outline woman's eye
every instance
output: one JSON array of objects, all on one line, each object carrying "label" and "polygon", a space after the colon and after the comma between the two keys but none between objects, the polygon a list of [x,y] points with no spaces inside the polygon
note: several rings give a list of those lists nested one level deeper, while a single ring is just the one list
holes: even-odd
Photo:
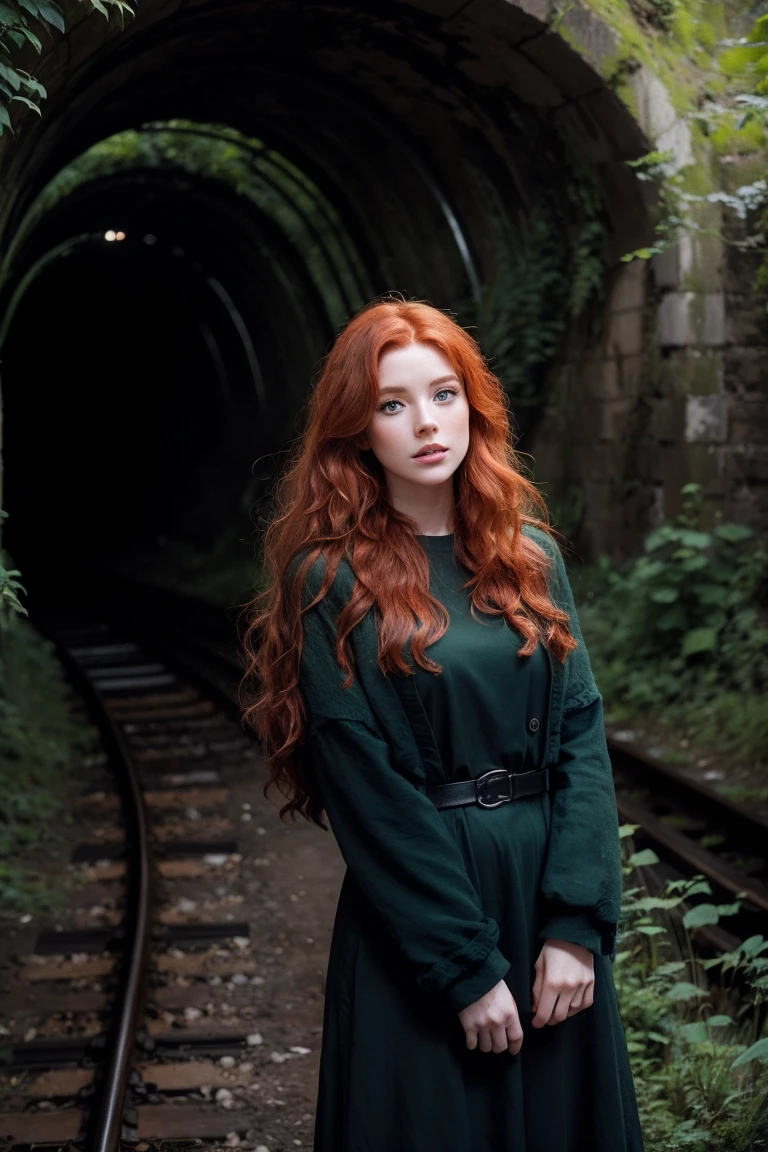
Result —
[{"label": "woman's eye", "polygon": [[441,394],[446,395],[456,395],[455,391],[452,389],[440,389],[436,396],[440,396]]},{"label": "woman's eye", "polygon": [[401,403],[398,401],[394,400],[390,400],[385,402],[379,406],[379,411],[392,412],[396,410],[389,407],[391,405]]}]

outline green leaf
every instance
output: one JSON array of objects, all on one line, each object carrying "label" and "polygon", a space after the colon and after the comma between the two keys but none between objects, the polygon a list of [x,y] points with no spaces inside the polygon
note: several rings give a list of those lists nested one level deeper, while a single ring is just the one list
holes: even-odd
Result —
[{"label": "green leaf", "polygon": [[647,1033],[647,1038],[653,1040],[656,1042],[661,1043],[666,1045],[670,1043],[670,1038],[660,1033],[653,1031]]},{"label": "green leaf", "polygon": [[768,942],[765,941],[763,935],[753,935],[742,942],[740,949],[741,953],[746,957],[751,958],[757,955],[768,947]]},{"label": "green leaf", "polygon": [[20,25],[19,13],[9,6],[8,4],[0,3],[0,22],[8,26],[16,26]]},{"label": "green leaf", "polygon": [[741,910],[741,901],[738,900],[729,904],[722,904],[717,906],[717,910],[721,918],[723,917],[735,915]]},{"label": "green leaf", "polygon": [[17,72],[12,68],[0,62],[0,76],[7,81],[14,91],[18,91],[21,86],[21,78]]},{"label": "green leaf", "polygon": [[679,534],[680,542],[687,547],[700,550],[710,547],[713,541],[711,534],[690,529],[680,529]]},{"label": "green leaf", "polygon": [[28,28],[24,26],[23,34],[27,41],[33,45],[40,54],[42,51],[42,45],[40,39]]},{"label": "green leaf", "polygon": [[637,824],[624,824],[619,827],[619,835],[621,839],[631,836],[641,826]]},{"label": "green leaf", "polygon": [[759,1040],[734,1060],[730,1066],[733,1069],[744,1065],[756,1059],[768,1059],[768,1037]]},{"label": "green leaf", "polygon": [[658,935],[665,932],[665,928],[658,925],[641,925],[636,928],[636,932],[649,936]]},{"label": "green leaf", "polygon": [[729,523],[719,525],[713,529],[713,534],[718,538],[730,543],[736,543],[754,536],[753,530],[745,525]]},{"label": "green leaf", "polygon": [[698,998],[707,997],[707,992],[695,985],[689,982],[680,982],[673,985],[666,993],[666,998],[672,1001],[685,1001]]},{"label": "green leaf", "polygon": [[683,641],[682,650],[683,655],[687,657],[702,652],[706,652],[714,650],[717,646],[718,639],[716,630],[712,628],[699,628],[686,633]]},{"label": "green leaf", "polygon": [[658,897],[643,897],[634,902],[632,906],[635,909],[646,911],[657,909],[662,909],[667,910],[678,906],[684,898],[681,894],[680,896],[666,898]]},{"label": "green leaf", "polygon": [[10,40],[14,43],[17,48],[22,48],[26,42],[23,32],[14,30],[8,30],[7,34]]},{"label": "green leaf", "polygon": [[687,887],[689,881],[684,881],[682,887],[684,889],[686,897],[701,893],[711,895],[712,893],[712,889],[709,883],[705,880],[699,880]]},{"label": "green leaf", "polygon": [[679,1031],[686,1041],[693,1043],[702,1042],[707,1042],[709,1038],[705,1025],[699,1021],[690,1023],[680,1026]]},{"label": "green leaf", "polygon": [[46,88],[36,80],[27,74],[22,74],[22,82],[28,90],[34,92],[44,100],[47,96]]},{"label": "green leaf", "polygon": [[13,99],[14,101],[18,101],[23,103],[33,110],[39,115],[41,115],[41,110],[37,105],[27,98],[22,96],[14,96]]},{"label": "green leaf", "polygon": [[651,593],[651,600],[657,603],[665,604],[669,604],[673,603],[679,599],[679,590],[675,588],[663,587]]},{"label": "green leaf", "polygon": [[9,128],[12,132],[11,120],[7,108],[0,102],[0,126]]},{"label": "green leaf", "polygon": [[696,928],[707,925],[713,925],[719,922],[719,914],[715,905],[708,903],[702,903],[689,910],[683,917],[683,924],[686,929]]},{"label": "green leaf", "polygon": [[724,1027],[735,1024],[732,1018],[726,1015],[718,1014],[710,1017],[705,1021],[707,1027]]},{"label": "green leaf", "polygon": [[635,853],[630,857],[628,862],[631,866],[635,867],[655,865],[659,863],[659,859],[655,852],[651,849],[645,849]]},{"label": "green leaf", "polygon": [[62,9],[52,0],[37,0],[38,17],[43,19],[61,32],[65,33],[65,24]]},{"label": "green leaf", "polygon": [[710,560],[705,556],[700,554],[696,554],[683,560],[681,567],[686,573],[698,571],[702,570],[708,566]]}]

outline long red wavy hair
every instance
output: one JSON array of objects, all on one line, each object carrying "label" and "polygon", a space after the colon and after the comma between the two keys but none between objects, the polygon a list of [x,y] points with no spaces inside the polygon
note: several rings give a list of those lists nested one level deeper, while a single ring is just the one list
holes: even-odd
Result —
[{"label": "long red wavy hair", "polygon": [[[342,557],[346,557],[357,577],[353,593],[337,619],[337,659],[351,685],[354,673],[349,634],[372,607],[376,612],[381,672],[412,673],[402,653],[409,637],[413,658],[422,668],[438,673],[441,667],[426,655],[426,648],[443,635],[449,623],[445,609],[429,592],[429,560],[416,537],[420,526],[389,503],[383,471],[372,452],[357,443],[377,408],[379,359],[385,351],[419,341],[443,352],[464,386],[470,410],[468,452],[454,475],[456,557],[473,574],[467,585],[477,610],[503,616],[525,639],[518,655],[529,656],[541,640],[561,663],[577,644],[568,627],[568,615],[553,604],[546,589],[549,561],[541,547],[519,531],[525,523],[551,533],[545,501],[523,473],[513,447],[503,387],[489,369],[475,340],[446,314],[426,303],[391,299],[372,302],[353,318],[334,344],[307,407],[305,432],[299,438],[275,491],[276,509],[264,536],[263,551],[267,585],[249,605],[244,642],[247,663],[242,694],[244,721],[254,727],[269,769],[264,794],[274,783],[288,800],[279,813],[298,812],[324,829],[322,801],[301,752],[306,736],[306,713],[298,681],[302,640],[302,586],[308,572],[321,553],[326,556],[326,573],[319,601],[332,582]],[[287,569],[300,553],[304,555],[292,581],[285,581]]]}]

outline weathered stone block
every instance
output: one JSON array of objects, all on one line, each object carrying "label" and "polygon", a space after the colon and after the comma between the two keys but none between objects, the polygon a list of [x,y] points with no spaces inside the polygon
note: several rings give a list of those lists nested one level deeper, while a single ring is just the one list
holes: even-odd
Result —
[{"label": "weathered stone block", "polygon": [[731,400],[729,407],[729,443],[735,445],[760,444],[768,446],[768,400],[762,399],[755,402],[748,402],[737,400]]},{"label": "weathered stone block", "polygon": [[642,308],[645,301],[645,284],[646,262],[639,258],[627,264],[621,265],[616,274],[610,293],[609,308],[615,312]]},{"label": "weathered stone block", "polygon": [[694,161],[690,131],[686,123],[680,119],[666,88],[659,78],[649,69],[643,66],[631,73],[629,83],[635,98],[640,126],[658,150],[672,152],[672,159],[666,167],[667,173],[672,174]]},{"label": "weathered stone block", "polygon": [[586,60],[600,73],[604,75],[611,71],[621,45],[619,34],[590,10],[577,3],[566,6],[562,19],[561,26],[566,37]]},{"label": "weathered stone block", "polygon": [[768,337],[767,332],[765,314],[755,306],[754,296],[728,295],[727,333],[728,343],[737,345],[748,346],[762,345],[764,349]]},{"label": "weathered stone block", "polygon": [[680,287],[688,291],[708,293],[723,290],[723,243],[719,235],[692,233],[683,231],[679,240],[680,258]]},{"label": "weathered stone block", "polygon": [[589,405],[590,413],[588,427],[600,442],[619,443],[625,438],[631,410],[633,406],[630,401],[623,399],[605,401],[597,405]]},{"label": "weathered stone block", "polygon": [[612,359],[589,362],[585,364],[583,377],[590,396],[596,400],[617,399],[622,395],[619,383],[619,369],[616,359]]},{"label": "weathered stone block", "polygon": [[746,347],[735,346],[724,349],[724,385],[727,390],[741,396],[756,395],[768,395],[768,349],[764,346],[750,346]]},{"label": "weathered stone block", "polygon": [[632,310],[610,314],[608,326],[608,331],[606,340],[608,355],[631,356],[640,353],[643,347],[643,311],[638,308]]},{"label": "weathered stone block", "polygon": [[658,312],[658,336],[661,347],[683,347],[690,344],[709,346],[719,346],[725,343],[725,304],[723,293],[668,292],[661,300]]},{"label": "weathered stone block", "polygon": [[686,419],[686,402],[684,396],[675,396],[668,398],[656,398],[650,402],[651,414],[649,433],[658,445],[680,445],[683,439]]},{"label": "weathered stone block", "polygon": [[741,448],[735,447],[723,452],[723,473],[726,479],[738,483],[748,484],[753,482],[767,484],[768,480],[768,446],[761,446],[752,445]]},{"label": "weathered stone block", "polygon": [[622,396],[631,399],[636,399],[640,393],[643,375],[646,367],[646,356],[641,353],[636,355],[621,356],[617,363],[620,392]]},{"label": "weathered stone block", "polygon": [[664,364],[663,378],[669,382],[669,390],[694,395],[715,395],[723,391],[723,350],[717,349],[687,348],[681,349],[672,349]]},{"label": "weathered stone block", "polygon": [[657,255],[651,258],[651,264],[655,285],[661,289],[676,289],[680,287],[680,252],[679,243],[674,243]]},{"label": "weathered stone block", "polygon": [[714,444],[699,444],[687,444],[684,455],[687,472],[686,481],[701,484],[703,495],[707,498],[716,497],[722,495],[722,450]]},{"label": "weathered stone block", "polygon": [[716,395],[712,396],[687,396],[686,409],[685,438],[688,443],[723,443],[727,438],[728,401],[726,396]]}]

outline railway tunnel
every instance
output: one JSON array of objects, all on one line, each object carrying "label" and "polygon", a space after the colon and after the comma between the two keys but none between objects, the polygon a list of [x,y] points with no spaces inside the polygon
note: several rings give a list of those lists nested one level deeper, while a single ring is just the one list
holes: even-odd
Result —
[{"label": "railway tunnel", "polygon": [[[271,2],[170,4],[146,0],[117,36],[95,13],[73,25],[36,69],[49,90],[44,115],[3,141],[2,271],[5,543],[29,579],[63,573],[171,538],[207,548],[226,524],[246,524],[300,428],[301,410],[323,356],[346,319],[373,295],[393,291],[429,300],[471,326],[507,390],[521,449],[535,455],[556,369],[588,360],[622,255],[650,239],[653,189],[627,166],[650,146],[639,126],[591,63],[546,24],[548,4],[502,0],[380,0],[368,4]],[[568,429],[546,433],[545,457],[567,488]]]}]

